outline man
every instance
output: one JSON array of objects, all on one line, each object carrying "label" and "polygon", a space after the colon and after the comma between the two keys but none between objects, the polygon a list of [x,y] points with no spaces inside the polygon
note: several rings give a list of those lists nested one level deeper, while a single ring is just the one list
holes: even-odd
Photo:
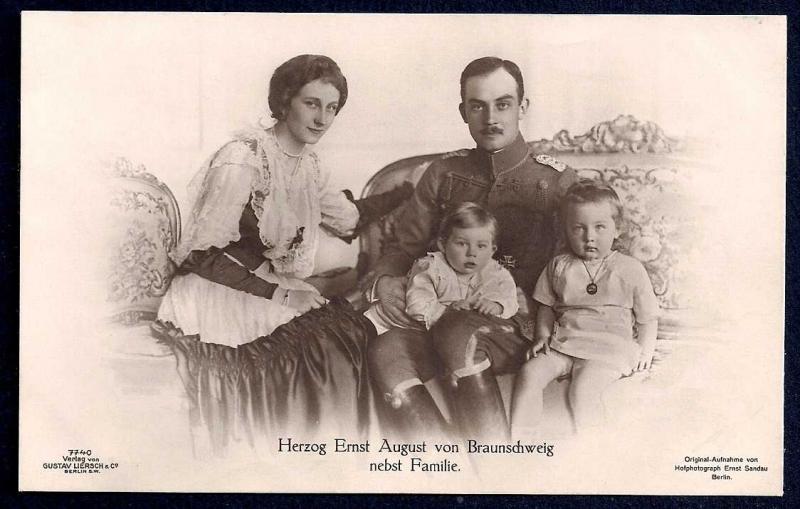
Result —
[{"label": "man", "polygon": [[[538,275],[554,252],[557,236],[554,215],[560,195],[576,180],[575,172],[550,157],[533,155],[519,132],[519,123],[528,109],[521,72],[514,62],[488,56],[471,62],[462,72],[460,113],[478,147],[452,154],[432,163],[417,185],[414,196],[400,212],[391,244],[367,279],[371,300],[378,301],[377,311],[392,322],[409,326],[414,323],[405,313],[405,275],[415,259],[434,249],[438,224],[445,210],[459,202],[472,201],[484,205],[498,218],[499,228],[496,258],[508,268],[524,295],[530,295]],[[510,321],[469,311],[448,309],[428,333],[417,329],[395,328],[374,340],[368,349],[371,375],[380,392],[385,395],[392,421],[407,437],[422,434],[443,437],[448,435],[447,425],[423,383],[443,372],[451,377],[454,418],[466,438],[508,438],[508,422],[495,375],[516,371],[525,359],[532,315],[520,314]]]}]

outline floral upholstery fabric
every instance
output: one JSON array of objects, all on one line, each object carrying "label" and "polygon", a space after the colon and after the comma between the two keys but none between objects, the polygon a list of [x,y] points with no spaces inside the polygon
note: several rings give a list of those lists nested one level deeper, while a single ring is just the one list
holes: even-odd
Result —
[{"label": "floral upholstery fabric", "polygon": [[113,317],[127,323],[154,318],[161,298],[166,290],[176,268],[167,255],[177,242],[180,222],[176,203],[169,189],[141,166],[135,168],[128,161],[120,159],[112,172],[109,208],[112,235],[109,239],[108,300],[111,304]]},{"label": "floral upholstery fabric", "polygon": [[685,266],[686,254],[689,248],[684,225],[691,220],[677,168],[659,168],[651,169],[622,167],[605,169],[581,169],[577,172],[583,178],[597,179],[613,187],[617,192],[624,206],[621,230],[615,248],[641,261],[648,272],[660,305],[664,309],[685,308],[689,302],[684,293],[687,271]]}]

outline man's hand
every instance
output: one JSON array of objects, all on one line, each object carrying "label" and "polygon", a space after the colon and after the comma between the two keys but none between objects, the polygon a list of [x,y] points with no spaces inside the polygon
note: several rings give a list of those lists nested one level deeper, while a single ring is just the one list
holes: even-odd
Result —
[{"label": "man's hand", "polygon": [[378,315],[382,314],[389,319],[390,322],[409,327],[415,326],[416,322],[405,313],[405,292],[407,279],[403,276],[396,277],[386,276],[382,276],[378,281],[375,288],[375,296],[380,303],[377,307]]},{"label": "man's hand", "polygon": [[295,290],[288,290],[287,297],[287,301],[286,305],[297,310],[301,313],[305,313],[311,309],[315,309],[320,307],[327,303],[327,299],[315,291]]}]

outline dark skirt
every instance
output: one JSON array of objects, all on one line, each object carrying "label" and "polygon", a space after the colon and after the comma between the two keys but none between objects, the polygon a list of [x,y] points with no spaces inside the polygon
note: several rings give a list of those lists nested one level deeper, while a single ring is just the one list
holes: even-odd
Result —
[{"label": "dark skirt", "polygon": [[152,326],[160,340],[169,345],[176,357],[178,372],[189,397],[191,427],[197,455],[205,456],[207,447],[214,456],[223,456],[242,446],[267,453],[276,452],[279,438],[291,438],[295,441],[341,437],[363,438],[367,435],[374,411],[366,360],[367,342],[376,335],[373,325],[344,300],[335,300],[322,308],[310,311],[275,329],[273,333],[237,347],[201,342],[198,335],[186,336],[172,324],[158,321]]}]

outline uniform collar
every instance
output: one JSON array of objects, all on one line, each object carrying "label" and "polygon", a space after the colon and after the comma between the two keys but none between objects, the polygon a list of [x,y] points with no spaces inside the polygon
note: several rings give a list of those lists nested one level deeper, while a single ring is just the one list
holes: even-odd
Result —
[{"label": "uniform collar", "polygon": [[528,156],[529,147],[520,133],[513,143],[504,148],[494,152],[489,152],[479,147],[472,152],[473,157],[480,168],[487,168],[491,171],[493,175],[497,175],[505,171],[513,168],[517,166]]}]

